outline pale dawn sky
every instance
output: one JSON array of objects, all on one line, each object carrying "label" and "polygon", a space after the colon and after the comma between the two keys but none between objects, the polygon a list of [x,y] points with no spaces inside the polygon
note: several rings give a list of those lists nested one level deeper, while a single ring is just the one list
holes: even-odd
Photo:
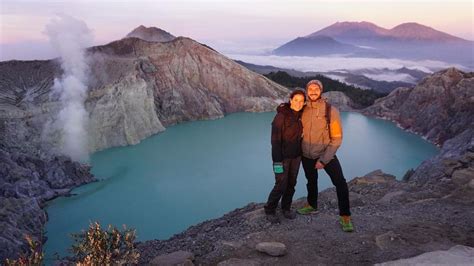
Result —
[{"label": "pale dawn sky", "polygon": [[104,44],[123,37],[134,28],[140,25],[160,27],[176,36],[186,36],[207,44],[225,52],[259,52],[272,49],[294,38],[312,33],[339,21],[368,21],[385,28],[392,28],[404,22],[416,22],[465,39],[474,40],[473,0],[456,1],[402,0],[397,1],[381,0],[358,1],[354,0],[331,0],[327,1],[311,0],[271,0],[209,1],[191,0],[183,1],[139,0],[135,1],[113,0],[1,0],[0,9],[1,23],[0,36],[1,60],[20,59],[48,58],[48,37],[43,33],[46,24],[58,13],[66,14],[84,21],[93,32],[95,44]]}]

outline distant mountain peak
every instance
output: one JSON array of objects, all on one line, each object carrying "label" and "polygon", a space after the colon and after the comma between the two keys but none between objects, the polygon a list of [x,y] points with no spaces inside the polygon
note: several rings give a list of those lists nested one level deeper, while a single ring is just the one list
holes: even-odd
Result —
[{"label": "distant mountain peak", "polygon": [[324,35],[332,37],[339,41],[344,41],[348,39],[358,39],[385,38],[398,39],[404,41],[410,40],[411,41],[424,41],[447,42],[453,41],[462,42],[466,42],[467,40],[462,39],[421,24],[416,22],[411,22],[403,23],[391,29],[385,29],[373,23],[365,21],[357,22],[352,22],[347,21],[343,22],[337,22],[316,32],[306,36],[307,37],[311,37]]},{"label": "distant mountain peak", "polygon": [[388,30],[380,27],[373,23],[365,21],[357,22],[349,22],[337,22],[331,25],[311,34],[305,37],[311,37],[324,35],[336,38],[343,35],[350,35],[365,36],[369,37],[375,35],[384,35]]},{"label": "distant mountain peak", "polygon": [[374,28],[378,28],[380,27],[375,24],[370,22],[365,21],[355,22],[346,21],[342,22],[337,22],[330,26],[329,27],[333,26],[338,27],[361,27]]},{"label": "distant mountain peak", "polygon": [[464,41],[466,40],[451,35],[434,29],[428,26],[423,25],[415,22],[409,22],[407,23],[403,23],[389,30],[390,35],[397,38],[406,39],[416,40],[433,41]]},{"label": "distant mountain peak", "polygon": [[140,25],[128,34],[127,33],[126,37],[134,37],[139,38],[143,40],[154,42],[167,42],[175,39],[176,37],[171,34],[168,32],[156,27],[145,27],[144,25]]}]

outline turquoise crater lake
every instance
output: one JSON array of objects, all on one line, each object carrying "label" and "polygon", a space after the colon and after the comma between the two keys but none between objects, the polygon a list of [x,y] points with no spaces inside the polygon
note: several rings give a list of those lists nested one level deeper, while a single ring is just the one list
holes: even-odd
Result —
[{"label": "turquoise crater lake", "polygon": [[[112,224],[120,227],[124,224],[137,230],[138,240],[165,239],[184,230],[190,226],[208,219],[220,217],[227,212],[252,202],[264,202],[274,183],[271,164],[270,125],[275,113],[236,113],[217,120],[189,122],[170,127],[164,132],[144,140],[138,145],[109,149],[93,154],[91,158],[92,172],[100,181],[77,188],[74,196],[55,199],[47,207],[49,218],[46,228],[48,238],[45,249],[48,259],[54,254],[67,255],[67,249],[72,244],[71,233],[86,229],[91,221],[99,221],[102,225]],[[377,169],[401,178],[408,169],[417,167],[422,161],[438,153],[438,148],[416,135],[404,131],[391,122],[369,118],[357,113],[343,112],[342,117],[344,132],[344,141],[337,154],[341,162],[346,179],[351,179]],[[306,180],[301,168],[294,198],[299,198],[306,195]],[[332,186],[326,174],[321,172],[318,186],[321,190]]]}]

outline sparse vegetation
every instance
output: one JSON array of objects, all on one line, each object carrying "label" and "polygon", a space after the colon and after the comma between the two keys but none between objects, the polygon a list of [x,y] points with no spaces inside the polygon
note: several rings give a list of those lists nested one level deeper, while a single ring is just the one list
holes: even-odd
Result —
[{"label": "sparse vegetation", "polygon": [[265,76],[273,81],[278,83],[291,89],[298,88],[305,88],[307,82],[313,79],[318,79],[323,83],[324,87],[324,91],[339,91],[343,92],[356,104],[358,108],[362,108],[367,107],[373,104],[376,99],[386,96],[388,94],[381,93],[370,89],[366,90],[355,87],[326,77],[321,75],[319,75],[308,77],[294,77],[283,71],[276,72],[271,72]]},{"label": "sparse vegetation", "polygon": [[42,251],[42,247],[40,243],[39,242],[32,239],[31,236],[26,235],[25,238],[29,246],[30,251],[29,254],[21,254],[19,258],[15,260],[6,259],[5,264],[5,265],[9,266],[38,265],[42,265],[43,257],[44,259],[44,254]]},{"label": "sparse vegetation", "polygon": [[103,230],[98,222],[90,223],[89,229],[85,232],[73,235],[75,242],[72,248],[72,250],[77,260],[77,265],[109,265],[138,264],[139,253],[134,249],[134,241],[136,237],[135,230],[128,229],[124,226],[123,231],[109,225],[107,230]]},{"label": "sparse vegetation", "polygon": [[[109,225],[107,230],[103,230],[98,222],[94,222],[89,225],[88,230],[80,233],[72,234],[75,242],[71,249],[74,255],[76,261],[76,265],[112,265],[137,264],[140,254],[135,250],[134,243],[136,236],[135,230],[131,229],[127,229],[125,225],[122,231]],[[29,236],[25,236],[30,248],[29,254],[23,254],[16,260],[7,259],[4,264],[8,266],[38,265],[42,265],[44,257],[41,244],[33,239]]]}]

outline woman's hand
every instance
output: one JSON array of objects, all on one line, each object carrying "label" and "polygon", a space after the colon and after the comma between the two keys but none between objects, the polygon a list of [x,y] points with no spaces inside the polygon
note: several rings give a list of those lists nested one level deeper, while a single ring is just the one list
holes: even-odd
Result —
[{"label": "woman's hand", "polygon": [[273,170],[275,174],[280,174],[284,172],[284,170],[282,162],[274,162],[273,165]]}]

